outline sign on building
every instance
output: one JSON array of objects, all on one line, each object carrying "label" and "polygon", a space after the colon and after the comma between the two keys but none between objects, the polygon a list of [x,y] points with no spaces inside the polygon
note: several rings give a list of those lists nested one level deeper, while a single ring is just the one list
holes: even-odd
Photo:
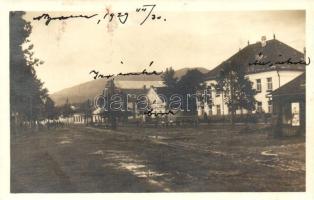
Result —
[{"label": "sign on building", "polygon": [[300,126],[300,109],[299,102],[294,102],[292,103],[291,104],[292,120],[292,126]]}]

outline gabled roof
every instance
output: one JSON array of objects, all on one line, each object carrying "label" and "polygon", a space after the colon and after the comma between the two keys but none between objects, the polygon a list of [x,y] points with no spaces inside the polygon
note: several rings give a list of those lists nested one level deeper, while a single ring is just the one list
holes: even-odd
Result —
[{"label": "gabled roof", "polygon": [[135,81],[126,81],[114,80],[115,85],[117,88],[124,89],[142,89],[145,84],[148,89],[150,86],[157,87],[162,87],[163,85],[162,81],[160,80],[156,80],[148,81],[146,80],[144,84],[141,80]]},{"label": "gabled roof", "polygon": [[[266,41],[266,46],[263,47],[261,42],[256,42],[258,43],[248,45],[244,48],[236,53],[228,59],[209,72],[206,76],[208,80],[215,79],[217,75],[219,75],[220,71],[226,67],[231,66],[237,66],[244,67],[247,74],[251,73],[255,73],[259,72],[272,70],[275,69],[274,66],[264,65],[249,65],[249,63],[253,63],[257,60],[260,62],[266,62],[270,61],[273,63],[280,61],[287,61],[290,57],[293,62],[300,61],[304,59],[304,54],[293,48],[283,43],[276,39]],[[296,70],[305,71],[305,64],[278,64],[276,69],[281,70]]]},{"label": "gabled roof", "polygon": [[[146,75],[143,74],[139,75],[135,75],[117,76],[115,77],[115,81],[120,81],[118,82],[123,81],[162,81],[162,75],[156,75],[154,74],[150,75]],[[135,72],[138,73],[140,72]]]},{"label": "gabled roof", "polygon": [[305,95],[305,86],[306,88],[305,81],[305,73],[302,74],[296,78],[292,80],[284,85],[275,90],[271,93],[273,97],[279,96],[290,95],[288,96],[299,95]]},{"label": "gabled roof", "polygon": [[148,89],[140,88],[142,89],[122,89],[124,88],[120,89],[119,87],[119,90],[123,92],[125,94],[131,95],[129,96],[132,97],[132,95],[136,95],[137,96],[142,95],[146,95],[148,91]]}]

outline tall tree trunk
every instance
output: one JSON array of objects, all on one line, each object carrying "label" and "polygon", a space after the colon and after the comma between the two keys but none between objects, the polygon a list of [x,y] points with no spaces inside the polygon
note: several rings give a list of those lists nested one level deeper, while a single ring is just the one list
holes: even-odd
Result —
[{"label": "tall tree trunk", "polygon": [[232,108],[231,115],[231,124],[234,125],[235,112]]}]

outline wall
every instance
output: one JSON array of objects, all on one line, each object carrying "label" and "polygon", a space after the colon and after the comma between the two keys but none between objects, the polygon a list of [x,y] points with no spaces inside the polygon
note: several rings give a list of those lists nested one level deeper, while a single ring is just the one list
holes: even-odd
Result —
[{"label": "wall", "polygon": [[256,89],[256,79],[261,79],[262,91],[256,94],[256,100],[262,102],[262,108],[265,113],[269,113],[268,106],[268,101],[271,100],[269,92],[271,91],[267,91],[267,78],[271,77],[272,79],[273,90],[274,90],[287,83],[303,73],[304,72],[298,71],[279,71],[279,77],[277,71],[273,70],[274,71],[270,71],[252,74],[247,75],[247,76],[253,83],[253,88]]},{"label": "wall", "polygon": [[[271,98],[270,94],[269,96],[270,91],[267,91],[267,78],[271,77],[272,79],[272,90],[274,90],[287,83],[303,73],[303,71],[279,71],[279,77],[276,70],[272,70],[274,71],[270,71],[257,73],[247,75],[247,76],[253,83],[253,88],[256,89],[256,79],[261,79],[261,88],[262,86],[261,92],[257,93],[255,97],[257,101],[262,102],[262,109],[265,113],[269,113],[268,104],[268,102]],[[228,107],[223,102],[223,97],[221,93],[219,96],[216,96],[216,91],[215,93],[214,88],[211,89],[213,89],[212,94],[212,103],[213,101],[212,114],[217,116],[217,112],[216,105],[220,105],[221,107],[221,114],[224,115],[228,115]],[[205,104],[205,107],[203,111],[199,110],[199,115],[200,115],[205,112],[208,116],[209,114],[208,110]],[[214,80],[210,80],[205,83],[208,85],[214,84],[217,82]],[[239,109],[236,114],[240,114],[241,112]],[[247,113],[244,109],[243,113]],[[280,76],[280,80],[279,82],[279,78]]]}]

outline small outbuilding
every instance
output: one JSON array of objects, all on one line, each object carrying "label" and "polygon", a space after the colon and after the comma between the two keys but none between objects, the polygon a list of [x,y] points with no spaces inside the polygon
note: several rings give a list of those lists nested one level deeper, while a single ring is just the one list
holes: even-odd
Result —
[{"label": "small outbuilding", "polygon": [[273,128],[273,132],[275,136],[305,135],[305,130],[306,118],[305,120],[306,113],[306,109],[305,86],[306,88],[305,79],[305,72],[299,76],[281,87],[277,89],[272,92],[272,98],[274,109],[272,122]]}]

